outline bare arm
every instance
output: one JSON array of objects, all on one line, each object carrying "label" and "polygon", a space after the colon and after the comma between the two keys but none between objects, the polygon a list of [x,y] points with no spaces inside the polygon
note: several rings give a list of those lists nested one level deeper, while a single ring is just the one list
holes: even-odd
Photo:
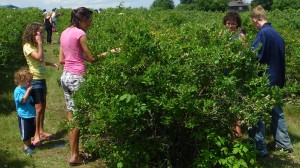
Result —
[{"label": "bare arm", "polygon": [[[94,58],[89,50],[89,49],[86,42],[87,41],[87,37],[85,35],[80,38],[80,43],[83,50],[85,54],[85,60],[89,62],[94,63],[97,59]],[[121,49],[120,48],[117,48],[113,49],[109,51],[102,53],[99,55],[97,55],[98,59],[100,57],[105,57],[110,51],[113,54],[119,53]]]},{"label": "bare arm", "polygon": [[65,64],[65,58],[62,48],[61,44],[60,46],[59,57],[59,63],[61,64]]},{"label": "bare arm", "polygon": [[53,22],[51,16],[49,19],[50,24],[53,25]]},{"label": "bare arm", "polygon": [[91,52],[90,52],[86,42],[87,40],[87,39],[86,35],[82,36],[80,38],[80,44],[85,54],[85,60],[89,62],[93,63],[97,60],[92,56]]},{"label": "bare arm", "polygon": [[106,56],[109,52],[113,54],[116,54],[120,52],[122,50],[120,48],[116,48],[114,49],[110,49],[112,50],[99,54],[101,55],[96,55],[99,57],[106,57]]},{"label": "bare arm", "polygon": [[23,103],[23,104],[29,99],[30,93],[32,89],[32,86],[29,86],[27,89],[27,90],[22,99],[21,103]]},{"label": "bare arm", "polygon": [[43,51],[42,36],[38,31],[36,36],[37,37],[35,37],[38,44],[38,51],[34,51],[29,55],[32,57],[37,60],[41,62],[44,60]]},{"label": "bare arm", "polygon": [[51,66],[55,68],[55,69],[59,69],[58,65],[56,63],[46,62],[45,63],[46,66]]}]

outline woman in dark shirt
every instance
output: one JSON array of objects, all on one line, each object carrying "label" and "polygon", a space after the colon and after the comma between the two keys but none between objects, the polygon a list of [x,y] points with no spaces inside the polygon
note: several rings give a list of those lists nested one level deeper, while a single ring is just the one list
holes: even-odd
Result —
[{"label": "woman in dark shirt", "polygon": [[48,12],[46,18],[45,16],[44,21],[45,29],[47,33],[47,43],[51,44],[52,40],[52,32],[53,24],[51,16],[51,12]]}]

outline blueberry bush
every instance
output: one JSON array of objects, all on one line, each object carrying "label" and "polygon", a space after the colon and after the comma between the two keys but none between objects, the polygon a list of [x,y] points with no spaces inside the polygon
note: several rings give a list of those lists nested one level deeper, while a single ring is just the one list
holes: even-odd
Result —
[{"label": "blueberry bush", "polygon": [[106,160],[109,166],[114,167],[250,167],[255,166],[255,151],[251,140],[240,141],[232,139],[234,132],[232,128],[239,118],[245,127],[252,127],[260,117],[269,118],[268,112],[272,107],[274,103],[281,103],[281,98],[284,94],[288,94],[298,89],[293,85],[298,79],[297,75],[290,73],[296,70],[295,61],[299,61],[295,55],[299,53],[294,43],[291,47],[291,37],[284,33],[291,30],[275,25],[284,36],[287,42],[288,86],[282,90],[275,87],[269,88],[266,74],[258,76],[259,72],[264,72],[267,67],[258,64],[255,51],[251,51],[251,42],[254,38],[256,32],[246,14],[242,15],[244,19],[244,25],[249,26],[248,33],[245,40],[232,40],[233,35],[224,28],[221,21],[224,13],[171,11],[151,11],[144,9],[108,9],[94,15],[93,27],[89,31],[89,44],[95,55],[116,47],[121,47],[121,53],[114,55],[110,54],[95,64],[88,67],[85,82],[74,96],[78,113],[76,113],[77,123],[82,132],[83,143],[86,149]]}]

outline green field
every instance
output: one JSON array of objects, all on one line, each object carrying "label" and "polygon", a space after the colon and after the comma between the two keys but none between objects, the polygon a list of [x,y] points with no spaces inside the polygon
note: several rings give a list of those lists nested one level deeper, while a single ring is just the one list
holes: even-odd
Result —
[{"label": "green field", "polygon": [[[69,147],[67,135],[67,131],[65,127],[67,116],[63,91],[59,86],[59,79],[62,72],[62,66],[58,71],[48,66],[47,71],[47,84],[48,88],[47,103],[45,125],[45,131],[56,135],[54,140],[42,140],[43,146],[36,149],[36,154],[31,157],[22,153],[22,144],[18,128],[17,117],[13,100],[13,91],[14,87],[13,78],[13,74],[17,69],[13,66],[6,66],[6,68],[1,70],[0,75],[0,128],[1,132],[0,143],[0,167],[17,168],[29,167],[46,168],[58,167],[59,168],[69,167],[68,163],[69,157]],[[189,15],[183,16],[175,12],[168,15],[165,13],[159,13],[164,16],[157,22],[155,18],[147,22],[143,22],[140,34],[133,32],[140,29],[135,27],[140,18],[134,18],[138,13],[128,10],[128,15],[113,15],[118,12],[109,12],[103,15],[99,14],[95,15],[95,23],[88,35],[90,34],[90,39],[89,43],[93,52],[97,52],[104,51],[109,48],[111,44],[116,45],[120,45],[135,44],[126,48],[129,56],[134,56],[135,52],[139,55],[141,52],[147,56],[148,48],[153,43],[157,40],[162,47],[169,52],[163,53],[167,55],[178,54],[167,46],[170,44],[178,45],[179,50],[189,51],[190,50],[202,51],[200,46],[197,48],[196,44],[205,40],[204,39],[214,41],[213,36],[219,32],[218,28],[223,27],[216,18],[222,15],[217,13],[207,16],[207,13],[200,13],[195,16],[200,17],[207,17],[209,19],[215,18],[208,28],[200,24],[185,23]],[[294,149],[294,153],[286,153],[269,149],[271,153],[270,157],[263,159],[257,158],[258,165],[263,167],[282,168],[289,168],[300,167],[300,100],[296,99],[285,104],[284,109],[288,127]],[[287,56],[291,59],[298,53],[297,46],[299,45],[290,34],[290,30],[294,28],[284,29],[286,24],[286,19],[282,19],[276,23],[278,27],[286,37],[288,52]],[[53,33],[53,44],[44,44],[45,55],[48,61],[58,63],[59,34]],[[101,158],[91,156],[91,160],[88,164],[80,167],[106,167]],[[65,27],[70,18],[62,20],[59,26]],[[148,46],[139,48],[135,47],[140,43],[150,45]],[[269,144],[273,142],[269,132],[267,139]],[[298,67],[295,62],[289,61],[291,67]],[[92,73],[98,74],[97,68],[103,66],[99,64]],[[144,66],[143,64],[137,64],[134,68],[138,69]],[[289,78],[299,75],[290,73]],[[297,28],[298,24],[294,22],[292,26]],[[244,138],[247,139],[247,133],[244,131]],[[149,38],[150,43],[142,37]],[[255,34],[249,30],[250,36]],[[213,45],[207,47],[214,50]],[[155,28],[148,28],[149,24]],[[133,29],[127,31],[128,26]],[[101,25],[102,21],[108,24]],[[109,62],[105,62],[104,65],[109,65]],[[209,56],[209,50],[202,50],[207,52]],[[290,19],[294,18],[284,15]],[[192,31],[194,34],[187,34]],[[193,38],[198,35],[200,38]],[[168,31],[160,31],[160,29]],[[140,11],[141,15],[144,12]],[[111,18],[116,18],[116,21]],[[183,34],[176,34],[178,32]]]},{"label": "green field", "polygon": [[[62,89],[58,86],[58,81],[62,71],[61,66],[58,72],[52,68],[47,68],[47,83],[48,89],[46,115],[45,126],[47,132],[55,133],[56,137],[54,140],[43,140],[43,146],[37,149],[36,154],[30,157],[22,153],[22,141],[21,143],[17,122],[17,114],[15,110],[14,103],[12,98],[13,86],[12,74],[14,70],[8,70],[5,74],[10,76],[0,80],[5,84],[10,83],[10,86],[6,85],[1,88],[1,100],[0,128],[3,136],[0,137],[0,165],[10,168],[29,167],[49,168],[53,167],[57,167],[61,168],[65,167],[69,167],[68,163],[69,151],[67,135],[66,130],[63,129],[62,125],[66,120],[66,113],[67,113],[64,102],[64,97]],[[289,131],[294,147],[294,152],[290,154],[272,151],[272,155],[266,159],[258,159],[258,161],[263,167],[284,168],[294,168],[300,166],[300,121],[300,102],[296,101],[295,103],[284,106]],[[45,44],[44,47],[47,59],[51,62],[58,62],[58,55],[56,54],[59,46],[58,43],[58,34],[53,34],[54,44],[49,45]],[[81,167],[105,167],[100,158],[94,158],[90,163]],[[270,140],[273,138],[269,136],[268,139]],[[1,78],[6,76],[1,76]]]}]

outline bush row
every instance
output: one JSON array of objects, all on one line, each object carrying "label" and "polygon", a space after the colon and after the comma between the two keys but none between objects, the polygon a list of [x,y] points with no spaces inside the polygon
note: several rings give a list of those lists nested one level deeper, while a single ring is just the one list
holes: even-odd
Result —
[{"label": "bush row", "polygon": [[[251,142],[242,143],[230,139],[235,121],[240,118],[243,124],[249,128],[254,125],[262,114],[268,119],[268,112],[274,103],[279,103],[284,91],[277,88],[267,89],[268,81],[266,76],[257,76],[258,72],[263,71],[266,67],[257,64],[256,53],[251,50],[250,45],[257,32],[254,28],[246,13],[242,14],[244,24],[249,32],[244,42],[231,40],[232,34],[225,29],[221,19],[225,13],[172,11],[149,11],[145,9],[111,9],[94,15],[93,26],[89,31],[89,44],[95,55],[115,47],[119,47],[123,50],[117,55],[110,55],[95,65],[89,66],[86,81],[75,95],[75,99],[78,111],[77,120],[83,134],[83,143],[88,150],[95,153],[108,161],[110,166],[127,167],[212,167],[216,166],[227,167],[237,166],[250,167],[255,164],[255,157]],[[287,60],[288,92],[298,90],[294,85],[298,80],[298,76],[292,73],[299,68],[294,64],[299,62],[297,44],[292,43],[296,33],[292,35],[288,32],[299,32],[295,29],[297,22],[283,28],[284,23],[291,13],[277,11],[270,16],[274,22],[274,26],[284,37],[287,43]]]},{"label": "bush row", "polygon": [[0,11],[1,18],[0,19],[0,30],[1,28],[0,35],[0,67],[8,67],[22,64],[26,64],[22,49],[22,35],[25,28],[29,23],[34,22],[43,22],[43,16],[41,10],[34,8],[30,8],[21,10],[1,8]]},{"label": "bush row", "polygon": [[[96,55],[112,48],[119,47],[123,50],[117,55],[111,55],[91,66],[89,64],[86,81],[75,95],[76,106],[78,110],[76,124],[80,125],[84,147],[89,151],[105,159],[110,167],[214,167],[231,167],[235,166],[250,167],[255,165],[255,156],[251,141],[242,142],[231,140],[235,121],[239,118],[245,126],[250,127],[255,123],[262,114],[268,119],[268,113],[264,113],[270,109],[275,102],[279,103],[282,94],[290,94],[299,90],[296,86],[299,79],[299,43],[296,39],[299,35],[298,10],[278,11],[271,12],[269,16],[275,28],[282,34],[286,41],[287,79],[287,86],[281,91],[277,88],[267,89],[268,81],[266,76],[257,76],[258,72],[263,71],[266,67],[257,64],[256,55],[250,48],[251,43],[257,31],[252,24],[247,13],[242,13],[243,23],[248,31],[245,41],[231,40],[232,34],[226,30],[222,24],[223,13],[215,12],[183,11],[150,11],[146,9],[118,9],[106,9],[100,13],[94,13],[93,26],[88,32],[89,44],[92,52]],[[0,20],[2,28],[0,35],[0,57],[1,65],[9,66],[25,62],[22,52],[21,36],[24,29],[27,24],[34,21],[42,22],[41,11],[36,9],[18,10],[0,9],[4,16]],[[58,22],[60,32],[69,25],[71,9],[59,9],[63,13]]]}]

